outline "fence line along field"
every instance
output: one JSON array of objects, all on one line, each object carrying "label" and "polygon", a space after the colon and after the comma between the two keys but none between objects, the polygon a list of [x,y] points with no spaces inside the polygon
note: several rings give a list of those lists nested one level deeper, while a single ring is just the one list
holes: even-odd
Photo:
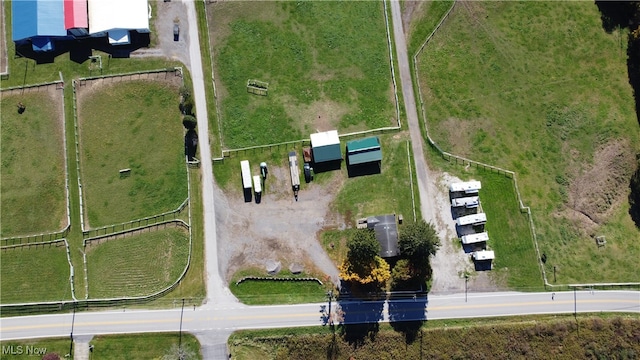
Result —
[{"label": "fence line along field", "polygon": [[[63,119],[61,90],[56,90],[54,85],[40,88],[36,92],[3,91],[0,106],[1,125],[0,138],[1,148],[0,152],[2,181],[0,182],[1,190],[1,202],[0,237],[5,237],[57,231],[66,226],[66,209]],[[19,113],[18,104],[24,104],[24,111]]]},{"label": "fence line along field", "polygon": [[4,304],[49,301],[72,300],[71,291],[69,280],[70,270],[64,241],[50,245],[29,246],[10,248],[3,248],[0,252],[0,273],[2,281],[0,283],[0,303]]},{"label": "fence line along field", "polygon": [[87,247],[87,267],[90,298],[109,298],[150,295],[167,287],[177,280],[187,264],[189,249],[189,234],[183,229],[175,228],[128,235],[122,238],[110,240],[100,244]]},{"label": "fence line along field", "polygon": [[[631,88],[627,78],[626,51],[618,33],[608,33],[602,28],[601,17],[596,4],[581,2],[462,2],[456,4],[450,16],[425,48],[418,60],[419,80],[423,91],[430,135],[445,151],[516,171],[524,203],[531,206],[541,253],[546,255],[545,268],[551,282],[555,268],[558,284],[586,282],[637,282],[640,230],[634,226],[628,213],[627,193],[635,162],[634,155],[640,151],[640,139]],[[607,245],[599,247],[594,239],[605,235]]]},{"label": "fence line along field", "polygon": [[[103,226],[153,215],[176,209],[187,198],[187,178],[184,162],[184,151],[183,128],[180,120],[178,88],[181,82],[179,77],[167,74],[166,79],[121,81],[107,84],[100,79],[84,81],[78,89],[78,111],[81,177],[85,199],[85,219],[91,227]],[[120,170],[130,169],[128,176],[121,176]]]},{"label": "fence line along field", "polygon": [[[396,125],[393,91],[383,3],[370,1],[346,2],[309,1],[305,2],[219,2],[208,4],[207,8],[222,126],[223,140],[225,148],[236,148],[295,140],[307,137],[310,132],[338,129],[341,133]],[[249,79],[255,83],[268,83],[268,89],[257,95],[247,90]]]}]

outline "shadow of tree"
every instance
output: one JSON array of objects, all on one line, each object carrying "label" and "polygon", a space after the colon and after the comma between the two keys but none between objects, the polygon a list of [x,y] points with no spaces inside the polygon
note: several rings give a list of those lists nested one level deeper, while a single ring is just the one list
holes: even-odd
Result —
[{"label": "shadow of tree", "polygon": [[[629,33],[627,41],[627,65],[629,82],[633,90],[634,95],[636,115],[639,126],[640,124],[640,34],[636,34],[640,31],[640,1],[595,1],[596,4],[601,14],[602,28],[609,33],[617,29],[629,29]],[[640,164],[630,182],[631,192],[629,196],[629,200],[630,206],[629,213],[636,226],[640,228],[640,186],[635,182],[640,176]]]},{"label": "shadow of tree", "polygon": [[410,344],[414,342],[425,320],[427,320],[427,313],[426,308],[428,301],[426,294],[417,294],[407,299],[391,299],[388,301],[389,321],[393,329],[404,334],[406,344]]},{"label": "shadow of tree", "polygon": [[339,327],[344,340],[352,346],[357,347],[363,345],[366,339],[374,340],[379,330],[379,321],[383,319],[383,314],[384,300],[349,300],[345,301],[339,301],[340,306],[341,322]]}]

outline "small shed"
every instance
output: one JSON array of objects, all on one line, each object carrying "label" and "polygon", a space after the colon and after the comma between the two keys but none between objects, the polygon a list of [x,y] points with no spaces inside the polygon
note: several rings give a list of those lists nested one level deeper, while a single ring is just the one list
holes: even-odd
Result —
[{"label": "small shed", "polygon": [[342,155],[340,145],[340,141],[337,130],[332,130],[330,131],[315,133],[310,135],[313,158],[314,163],[318,163],[334,161],[342,161]]},{"label": "small shed", "polygon": [[346,149],[347,153],[348,163],[350,166],[370,163],[380,163],[382,159],[382,155],[380,143],[378,137],[370,137],[368,138],[360,139],[347,142]]},{"label": "small shed", "polygon": [[367,228],[375,230],[375,236],[381,247],[380,252],[380,257],[387,258],[394,257],[399,255],[398,240],[398,235],[396,219],[396,215],[392,214],[390,215],[383,215],[368,217],[367,220]]}]

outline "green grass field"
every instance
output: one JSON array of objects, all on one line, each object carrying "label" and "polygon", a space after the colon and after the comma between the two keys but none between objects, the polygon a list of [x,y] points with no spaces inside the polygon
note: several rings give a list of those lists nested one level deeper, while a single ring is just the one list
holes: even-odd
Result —
[{"label": "green grass field", "polygon": [[238,285],[234,283],[229,286],[233,294],[243,303],[249,305],[295,304],[300,303],[305,303],[320,302],[326,299],[326,293],[324,287],[315,282],[307,281],[270,281],[248,280]]},{"label": "green grass field", "polygon": [[[66,225],[65,175],[63,125],[61,115],[61,97],[53,98],[45,91],[35,93],[28,93],[21,95],[3,95],[0,103],[1,125],[0,137],[1,148],[0,152],[2,181],[1,182],[0,237],[5,237],[55,231],[62,229]],[[27,107],[24,113],[18,115],[17,108],[18,101]]]},{"label": "green grass field", "polygon": [[[224,141],[226,148],[234,148],[300,139],[317,130],[325,131],[335,128],[342,132],[396,125],[394,110],[389,57],[382,2],[311,2],[222,2],[208,7],[211,37],[215,67]],[[249,94],[246,87],[248,79],[255,79],[269,83],[268,97]]]},{"label": "green grass field", "polygon": [[[140,81],[131,81],[112,87],[104,87],[83,99],[79,106],[79,123],[82,181],[89,224],[94,227],[123,222],[172,210],[178,207],[187,197],[187,179],[184,161],[183,128],[180,120],[177,89],[160,82]],[[131,168],[131,175],[123,180],[119,175],[119,169]]]},{"label": "green grass field", "polygon": [[440,1],[431,1],[419,2],[417,6],[422,8],[415,9],[416,13],[412,18],[409,26],[407,40],[409,56],[413,56],[433,30],[443,16],[452,4],[452,1],[446,0]]},{"label": "green grass field", "polygon": [[138,296],[149,295],[166,287],[175,282],[184,269],[188,258],[189,248],[188,233],[180,229],[165,229],[107,241],[91,248],[87,252],[87,264],[90,298],[109,298],[127,296]]},{"label": "green grass field", "polygon": [[[640,254],[636,239],[640,238],[640,231],[633,227],[626,208],[626,188],[629,182],[625,175],[632,163],[625,160],[640,150],[640,136],[626,69],[626,49],[619,33],[608,34],[601,28],[600,15],[595,4],[579,2],[473,2],[457,4],[451,16],[428,45],[419,60],[420,80],[425,98],[429,130],[433,138],[446,151],[516,171],[525,204],[532,206],[541,251],[547,254],[547,274],[557,265],[559,283],[629,281],[637,281],[637,259]],[[598,205],[597,223],[590,222],[581,212],[580,204],[583,200]],[[598,250],[592,237],[606,235],[607,246]],[[612,163],[620,169],[620,176],[608,170]],[[596,177],[588,178],[589,171],[601,168]],[[586,188],[578,199],[573,195]],[[607,178],[598,184],[598,177]]]},{"label": "green grass field", "polygon": [[0,273],[2,280],[0,284],[0,303],[5,304],[30,302],[72,300],[69,279],[70,270],[64,246],[48,246],[40,247],[6,249],[0,250]]},{"label": "green grass field", "polygon": [[228,342],[232,357],[239,360],[262,359],[427,359],[483,359],[488,357],[498,359],[526,358],[531,359],[590,359],[609,358],[630,359],[637,356],[640,347],[635,336],[639,324],[638,317],[619,315],[614,317],[580,317],[578,326],[573,318],[568,316],[543,316],[493,319],[453,320],[438,320],[426,322],[424,327],[417,331],[413,340],[408,340],[403,333],[395,331],[387,324],[381,324],[379,330],[373,336],[364,336],[362,343],[355,346],[344,339],[338,326],[334,337],[329,327],[268,329],[264,330],[246,330],[233,333]]},{"label": "green grass field", "polygon": [[7,353],[3,352],[2,357],[4,359],[11,360],[34,359],[41,359],[46,354],[52,353],[59,355],[61,359],[67,354],[69,353],[70,342],[68,338],[56,338],[34,339],[3,341],[0,344]]},{"label": "green grass field", "polygon": [[[141,359],[166,359],[177,359],[176,352],[180,338],[180,333],[154,333],[156,334],[122,335],[103,335],[94,337],[89,344],[95,346],[90,358],[93,360],[100,360]],[[182,333],[182,337],[181,344],[186,353],[195,357],[188,357],[188,359],[202,359],[200,344],[194,335],[187,333]]]}]

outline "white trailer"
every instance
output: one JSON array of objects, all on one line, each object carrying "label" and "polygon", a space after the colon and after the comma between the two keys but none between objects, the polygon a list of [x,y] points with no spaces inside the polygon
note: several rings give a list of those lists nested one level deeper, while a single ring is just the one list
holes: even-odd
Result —
[{"label": "white trailer", "polygon": [[242,175],[243,187],[245,189],[251,189],[252,187],[252,180],[249,161],[247,160],[243,160],[240,162],[241,166],[241,171]]},{"label": "white trailer", "polygon": [[471,196],[473,197],[456,198],[452,199],[452,207],[478,208],[479,204],[479,196]]},{"label": "white trailer", "polygon": [[252,195],[252,180],[249,161],[247,160],[243,160],[240,162],[241,166],[241,171],[243,187],[244,194],[245,198],[245,202],[250,202]]},{"label": "white trailer", "polygon": [[472,257],[474,261],[478,261],[493,260],[495,259],[495,256],[494,251],[490,250],[483,250],[481,251],[477,251],[472,253]]},{"label": "white trailer", "polygon": [[481,189],[481,182],[479,181],[471,181],[467,182],[463,182],[453,183],[450,186],[450,192],[453,193],[460,193],[462,192],[466,194],[476,194],[479,192],[477,191]]},{"label": "white trailer", "polygon": [[486,214],[484,213],[477,213],[479,214],[474,214],[466,216],[460,217],[456,220],[457,225],[459,226],[472,225],[476,225],[485,224],[487,219],[486,218]]},{"label": "white trailer", "polygon": [[461,238],[462,244],[466,244],[465,245],[478,243],[485,242],[489,240],[488,233],[486,232],[482,232],[480,233],[470,234],[462,236]]},{"label": "white trailer", "polygon": [[289,162],[291,179],[292,187],[296,201],[298,200],[298,192],[300,188],[299,171],[297,156],[296,152],[291,151],[293,152],[289,152]]},{"label": "white trailer", "polygon": [[261,184],[262,178],[260,175],[257,175],[253,176],[253,185],[255,196],[255,202],[260,204],[261,198],[262,189]]}]

